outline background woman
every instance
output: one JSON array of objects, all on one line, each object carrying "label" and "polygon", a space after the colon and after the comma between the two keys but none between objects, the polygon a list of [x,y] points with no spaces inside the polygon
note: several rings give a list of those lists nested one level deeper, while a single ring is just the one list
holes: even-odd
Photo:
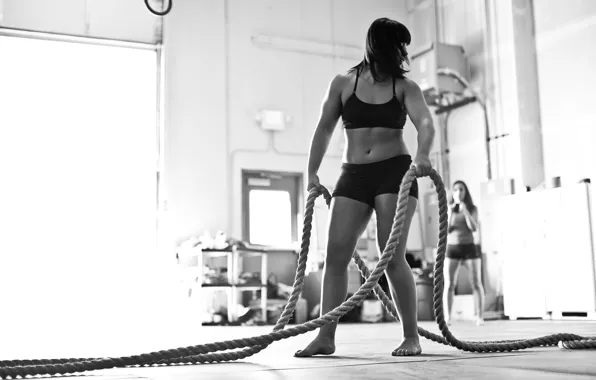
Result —
[{"label": "background woman", "polygon": [[464,181],[456,181],[453,185],[453,193],[449,210],[449,216],[446,257],[444,263],[445,272],[444,289],[444,297],[446,313],[446,320],[450,323],[455,287],[457,282],[459,269],[461,264],[465,265],[470,273],[473,292],[476,317],[476,323],[479,325],[483,324],[484,296],[481,273],[481,253],[475,241],[475,234],[478,230],[478,210],[473,202],[467,186]]}]

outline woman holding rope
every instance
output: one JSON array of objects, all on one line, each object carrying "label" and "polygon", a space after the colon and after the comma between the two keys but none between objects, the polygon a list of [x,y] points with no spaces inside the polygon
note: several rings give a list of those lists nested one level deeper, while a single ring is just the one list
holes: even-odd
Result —
[{"label": "woman holding rope", "polygon": [[[402,23],[382,17],[374,21],[367,32],[365,59],[345,73],[337,75],[331,82],[323,101],[321,115],[312,139],[308,163],[308,190],[321,186],[317,174],[337,122],[341,116],[345,129],[346,147],[343,154],[341,173],[333,192],[328,229],[328,240],[321,296],[321,316],[342,304],[347,294],[347,268],[356,245],[375,210],[377,222],[377,242],[379,251],[383,252],[390,234],[395,215],[398,195],[402,179],[413,163],[419,176],[429,175],[432,169],[429,156],[435,133],[432,117],[419,86],[405,77],[404,63],[409,61],[406,47],[411,41],[410,32]],[[402,343],[392,352],[393,356],[418,355],[421,351],[417,328],[417,301],[414,277],[405,258],[407,236],[418,198],[418,184],[414,181],[409,192],[408,207],[399,243],[385,273],[389,281],[392,297],[396,305],[402,325]],[[305,357],[320,354],[334,354],[336,323],[330,323],[320,328],[318,335],[305,349],[297,351],[295,357]],[[413,162],[403,139],[403,129],[408,115],[418,132],[418,149]]]}]

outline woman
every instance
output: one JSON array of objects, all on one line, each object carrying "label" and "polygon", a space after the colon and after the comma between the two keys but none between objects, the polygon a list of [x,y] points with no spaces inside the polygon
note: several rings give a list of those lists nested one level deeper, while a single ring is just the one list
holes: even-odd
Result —
[{"label": "woman", "polygon": [[[365,58],[346,73],[337,75],[331,82],[323,101],[321,115],[312,139],[308,163],[308,189],[321,186],[317,173],[338,119],[342,117],[346,141],[341,172],[333,193],[328,229],[328,240],[322,285],[321,316],[344,302],[347,294],[347,267],[358,240],[369,222],[372,211],[376,211],[378,248],[382,253],[389,237],[395,213],[398,194],[402,179],[413,163],[403,139],[403,130],[408,115],[418,132],[418,149],[414,161],[417,174],[423,176],[430,174],[431,166],[429,156],[435,133],[431,114],[418,85],[405,77],[404,63],[407,59],[406,45],[411,41],[410,33],[402,23],[385,18],[374,20],[368,31]],[[391,285],[391,292],[402,322],[403,340],[392,355],[416,355],[421,353],[417,327],[417,306],[415,281],[405,258],[406,241],[411,221],[417,205],[418,187],[415,181],[409,193],[407,214],[398,247],[385,273]],[[321,327],[318,336],[303,350],[294,354],[299,357],[334,353],[336,322]]]},{"label": "woman", "polygon": [[467,186],[464,181],[456,181],[453,186],[453,194],[449,211],[448,231],[446,257],[444,263],[445,272],[444,287],[444,299],[447,311],[446,320],[450,322],[455,287],[459,269],[462,263],[468,268],[472,282],[477,325],[483,324],[484,296],[484,291],[481,279],[481,252],[474,236],[478,230],[478,211],[473,202]]}]

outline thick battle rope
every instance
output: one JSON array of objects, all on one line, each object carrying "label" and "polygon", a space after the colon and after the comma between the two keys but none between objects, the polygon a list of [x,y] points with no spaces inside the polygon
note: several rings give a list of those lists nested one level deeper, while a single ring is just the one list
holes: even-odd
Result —
[{"label": "thick battle rope", "polygon": [[163,11],[158,11],[153,8],[149,3],[149,0],[144,0],[144,2],[148,10],[152,13],[157,16],[164,16],[168,14],[171,10],[173,5],[173,0],[165,0],[163,1],[168,1],[168,5],[166,7]]},{"label": "thick battle rope", "polygon": [[[372,274],[355,251],[353,257],[366,281],[354,295],[333,310],[317,319],[284,330],[293,313],[304,284],[305,271],[310,239],[315,199],[323,193],[328,206],[332,199],[327,190],[312,189],[307,199],[301,248],[298,260],[298,266],[292,293],[282,314],[271,333],[258,336],[166,350],[131,356],[108,358],[54,359],[20,360],[0,361],[0,378],[4,379],[9,378],[24,377],[28,375],[58,375],[118,367],[208,363],[222,362],[243,359],[260,352],[273,342],[292,337],[314,330],[326,324],[337,322],[340,317],[362,302],[371,291],[375,293],[389,312],[397,319],[397,313],[394,305],[377,283],[391,259],[399,241],[406,214],[409,190],[417,174],[413,165],[403,179],[398,198],[396,211],[389,240]],[[440,330],[443,336],[436,335],[419,327],[418,331],[420,335],[435,342],[452,346],[464,351],[475,352],[498,352],[518,350],[541,346],[553,346],[558,344],[561,348],[572,349],[596,348],[596,337],[584,337],[573,334],[560,333],[537,338],[500,341],[484,341],[478,342],[460,341],[451,334],[444,319],[442,299],[444,285],[443,280],[443,264],[446,248],[447,226],[447,203],[444,185],[440,176],[433,170],[430,176],[434,183],[438,193],[439,203],[439,238],[437,255],[434,268],[433,301],[434,314]],[[219,352],[241,349],[243,350],[227,352]]]}]

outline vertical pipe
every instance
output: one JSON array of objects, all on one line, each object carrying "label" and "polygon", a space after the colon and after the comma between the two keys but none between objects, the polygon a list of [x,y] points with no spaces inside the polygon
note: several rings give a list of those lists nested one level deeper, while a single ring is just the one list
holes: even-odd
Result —
[{"label": "vertical pipe", "polygon": [[443,25],[442,18],[440,14],[440,3],[439,5],[440,0],[434,0],[433,4],[434,10],[434,18],[435,20],[434,25],[435,37],[434,39],[435,45],[443,40],[442,36],[443,30]]},{"label": "vertical pipe", "polygon": [[444,148],[441,152],[441,157],[446,156],[442,161],[444,168],[443,179],[448,186],[451,182],[450,175],[450,170],[448,158],[449,158],[449,146],[448,133],[449,117],[451,114],[451,110],[444,115],[442,120],[443,130],[444,131],[441,136],[442,140],[441,143]]},{"label": "vertical pipe", "polygon": [[488,102],[489,76],[492,72],[491,50],[490,48],[491,40],[490,36],[491,34],[491,29],[490,8],[488,4],[489,0],[484,0],[482,4],[484,20],[483,37],[485,56],[484,90],[484,94],[482,94],[482,99],[481,104],[483,108],[485,127],[485,149],[487,157],[487,179],[492,181],[492,162],[490,144],[490,125],[488,113],[489,109]]},{"label": "vertical pipe", "polygon": [[483,107],[483,111],[485,126],[485,138],[486,140],[485,145],[485,149],[487,157],[487,161],[486,162],[487,166],[486,171],[487,169],[487,179],[492,181],[492,169],[491,160],[490,137],[490,131],[489,124],[488,109],[485,103]]},{"label": "vertical pipe", "polygon": [[225,141],[226,141],[225,146],[227,158],[227,176],[228,206],[227,214],[228,213],[227,229],[229,234],[233,234],[234,222],[234,194],[233,190],[234,162],[235,155],[231,150],[230,136],[231,128],[230,103],[231,99],[230,88],[230,41],[229,0],[223,0],[224,14],[224,60],[225,82],[225,114],[224,112],[226,136]]},{"label": "vertical pipe", "polygon": [[[446,142],[446,126],[442,117],[437,116],[439,135],[439,147],[438,152],[439,166],[438,170],[443,179],[448,182],[448,176],[445,153],[448,149]],[[442,39],[441,37],[442,25],[439,8],[439,0],[433,0],[434,20],[434,39],[433,44],[434,50],[433,54],[437,57],[438,44]],[[438,84],[438,72],[434,73],[437,77],[436,81]],[[439,60],[435,59],[435,64]],[[439,69],[437,66],[435,69]]]},{"label": "vertical pipe", "polygon": [[157,205],[156,232],[156,246],[161,255],[163,239],[163,232],[160,227],[164,227],[163,219],[165,215],[166,207],[165,195],[163,190],[164,186],[164,182],[163,178],[165,157],[164,151],[165,139],[165,114],[164,110],[165,94],[165,56],[163,46],[160,45],[157,50],[157,88],[156,121],[156,134],[157,139],[156,148],[157,158],[156,169],[157,173],[156,194]]}]

